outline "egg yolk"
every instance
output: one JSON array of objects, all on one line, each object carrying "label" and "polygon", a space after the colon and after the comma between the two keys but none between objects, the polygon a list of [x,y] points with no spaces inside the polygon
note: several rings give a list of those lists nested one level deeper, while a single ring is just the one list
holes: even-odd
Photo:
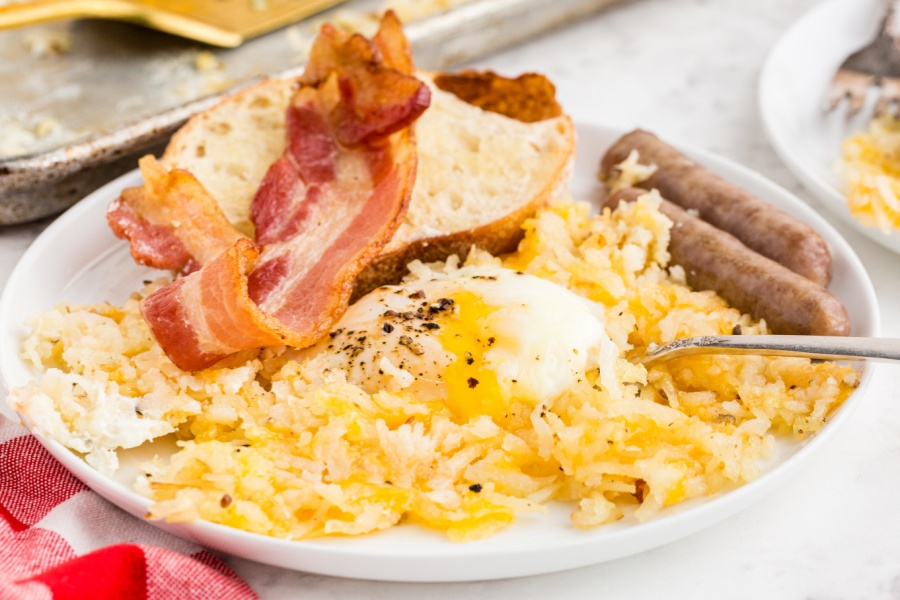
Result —
[{"label": "egg yolk", "polygon": [[447,405],[457,418],[464,421],[482,415],[488,415],[495,419],[504,417],[509,401],[502,392],[495,373],[485,359],[485,354],[495,342],[495,338],[486,327],[486,320],[496,308],[487,304],[480,296],[468,291],[464,291],[453,295],[456,311],[452,316],[441,318],[439,339],[444,350],[455,356],[455,360],[448,366],[444,378],[447,385]]}]

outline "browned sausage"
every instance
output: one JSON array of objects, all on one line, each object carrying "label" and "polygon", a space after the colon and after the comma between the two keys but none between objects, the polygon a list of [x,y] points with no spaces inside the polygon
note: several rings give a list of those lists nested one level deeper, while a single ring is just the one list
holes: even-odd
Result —
[{"label": "browned sausage", "polygon": [[812,228],[773,206],[695,163],[651,133],[639,129],[624,136],[611,146],[601,161],[601,176],[605,182],[616,176],[616,166],[627,158],[634,149],[638,152],[641,164],[656,165],[657,171],[647,180],[638,185],[643,189],[657,188],[663,196],[683,208],[696,210],[701,218],[720,229],[729,232],[755,251],[824,287],[831,281],[831,257],[824,239]]},{"label": "browned sausage", "polygon": [[[850,335],[850,323],[847,311],[839,299],[824,288],[750,249],[733,236],[692,215],[673,203],[663,200],[659,210],[673,221],[669,250],[673,262],[684,268],[688,284],[695,290],[713,290],[736,308],[757,318],[764,319],[771,330],[778,334],[829,335]],[[627,188],[609,195],[603,205],[614,209],[621,201],[629,202],[646,193],[643,189]]]}]

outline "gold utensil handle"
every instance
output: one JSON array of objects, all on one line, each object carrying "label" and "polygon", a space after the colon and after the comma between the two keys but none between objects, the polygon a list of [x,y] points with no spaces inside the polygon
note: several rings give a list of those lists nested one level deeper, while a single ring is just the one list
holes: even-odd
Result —
[{"label": "gold utensil handle", "polygon": [[126,0],[32,0],[27,2],[0,6],[0,29],[12,28],[52,21],[79,18],[101,18],[132,22],[213,45],[227,47],[235,47],[241,44],[244,38],[239,33],[204,23],[188,16]]},{"label": "gold utensil handle", "polygon": [[11,28],[51,21],[77,18],[96,17],[119,19],[124,18],[132,18],[135,14],[137,6],[126,2],[120,2],[115,0],[32,0],[30,1],[0,6],[0,28]]}]

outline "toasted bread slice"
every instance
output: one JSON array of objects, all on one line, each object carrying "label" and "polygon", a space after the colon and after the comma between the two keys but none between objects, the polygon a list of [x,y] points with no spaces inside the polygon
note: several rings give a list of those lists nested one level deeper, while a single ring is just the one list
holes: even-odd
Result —
[{"label": "toasted bread slice", "polygon": [[[513,80],[491,74],[469,72],[458,75],[420,75],[432,87],[432,104],[417,123],[418,170],[413,196],[403,224],[381,254],[356,280],[356,295],[398,280],[406,273],[406,265],[416,258],[426,261],[442,260],[451,254],[465,256],[473,244],[495,254],[514,250],[522,235],[521,224],[567,183],[575,145],[574,126],[555,103],[553,85],[540,75],[525,75]],[[267,169],[285,150],[284,115],[294,87],[292,80],[270,79],[244,90],[194,118],[174,135],[162,159],[164,165],[189,170],[217,199],[230,220],[251,236],[250,203]]]}]

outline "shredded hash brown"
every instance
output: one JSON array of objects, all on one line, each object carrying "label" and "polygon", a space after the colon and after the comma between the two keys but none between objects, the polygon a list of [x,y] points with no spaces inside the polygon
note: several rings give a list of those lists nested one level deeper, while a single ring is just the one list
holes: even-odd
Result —
[{"label": "shredded hash brown", "polygon": [[[466,264],[502,264],[546,279],[605,306],[607,333],[620,350],[614,366],[626,394],[620,400],[585,379],[551,402],[536,407],[512,402],[504,419],[479,416],[459,423],[443,404],[385,391],[369,395],[334,371],[323,378],[277,349],[248,352],[201,372],[187,373],[174,366],[155,344],[138,311],[138,293],[123,306],[65,304],[34,319],[22,355],[43,373],[38,381],[13,391],[9,401],[29,418],[37,432],[58,439],[103,472],[116,470],[119,451],[164,435],[177,440],[177,451],[146,464],[135,488],[153,501],[150,518],[174,520],[205,519],[253,532],[292,539],[326,535],[358,535],[409,522],[440,530],[456,541],[480,540],[512,524],[520,514],[545,511],[549,500],[570,503],[573,523],[585,529],[625,518],[642,521],[683,500],[721,493],[756,477],[777,436],[799,439],[818,431],[858,384],[858,375],[850,367],[795,358],[715,356],[681,358],[647,370],[626,360],[626,352],[692,335],[730,334],[738,325],[744,334],[766,333],[766,325],[731,308],[714,293],[688,289],[681,268],[668,265],[669,222],[660,212],[652,194],[635,203],[591,217],[587,205],[561,201],[527,222],[525,237],[516,253],[498,258],[474,250]],[[444,265],[416,265],[417,270],[456,268],[453,259]]]}]

